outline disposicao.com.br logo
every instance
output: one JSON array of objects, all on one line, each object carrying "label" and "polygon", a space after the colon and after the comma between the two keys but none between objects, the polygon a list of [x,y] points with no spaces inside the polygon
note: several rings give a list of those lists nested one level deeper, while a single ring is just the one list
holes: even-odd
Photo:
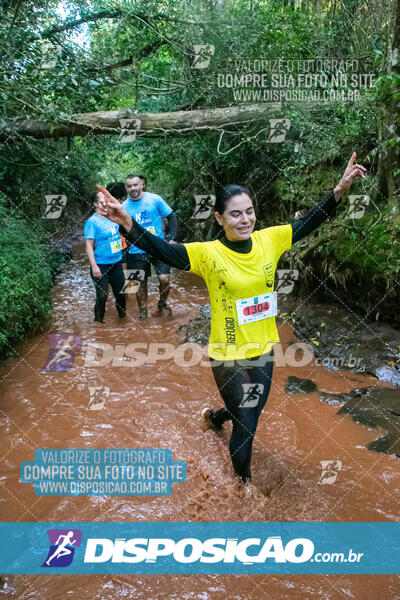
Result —
[{"label": "disposicao.com.br logo", "polygon": [[[96,565],[108,563],[117,564],[149,563],[174,564],[232,564],[251,565],[269,563],[281,564],[286,563],[298,564],[307,562],[334,563],[359,562],[364,553],[357,553],[350,549],[347,553],[339,552],[314,553],[314,543],[307,537],[289,539],[285,544],[281,536],[270,536],[264,539],[253,537],[241,539],[237,538],[215,537],[204,539],[188,537],[177,540],[170,538],[146,538],[142,537],[132,538],[87,538],[83,563]],[[46,559],[41,567],[67,567],[72,563],[75,547],[80,546],[82,535],[80,530],[55,529],[47,531],[50,541],[50,548]]]}]

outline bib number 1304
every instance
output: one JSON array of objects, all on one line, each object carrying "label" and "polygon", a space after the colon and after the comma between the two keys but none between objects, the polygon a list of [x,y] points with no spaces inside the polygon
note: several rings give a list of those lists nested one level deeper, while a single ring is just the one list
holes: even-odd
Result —
[{"label": "bib number 1304", "polygon": [[273,292],[236,301],[236,307],[238,320],[238,324],[241,325],[257,321],[276,316],[277,314],[277,292]]}]

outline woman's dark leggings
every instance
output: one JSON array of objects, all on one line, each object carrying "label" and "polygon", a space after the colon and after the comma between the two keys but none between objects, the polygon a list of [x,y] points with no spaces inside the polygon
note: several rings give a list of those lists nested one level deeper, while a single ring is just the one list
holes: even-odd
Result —
[{"label": "woman's dark leggings", "polygon": [[251,479],[251,473],[250,469],[252,452],[252,445],[259,417],[268,397],[271,384],[273,369],[273,348],[270,353],[249,359],[220,362],[210,358],[213,374],[219,391],[225,403],[225,407],[212,412],[210,416],[211,421],[216,428],[220,429],[225,421],[231,420],[233,427],[229,445],[230,453],[235,473],[245,481]]},{"label": "woman's dark leggings", "polygon": [[124,317],[126,314],[126,299],[125,294],[120,291],[124,289],[125,279],[121,261],[111,264],[99,264],[98,266],[102,274],[101,278],[94,278],[91,270],[90,269],[91,276],[95,286],[96,291],[95,314],[95,320],[102,322],[104,318],[105,308],[108,292],[108,284],[110,283],[112,288],[119,317]]}]

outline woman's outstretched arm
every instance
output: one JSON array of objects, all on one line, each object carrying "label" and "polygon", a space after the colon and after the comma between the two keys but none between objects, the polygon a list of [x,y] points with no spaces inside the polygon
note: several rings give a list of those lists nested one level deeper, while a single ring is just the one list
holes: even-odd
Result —
[{"label": "woman's outstretched arm", "polygon": [[360,177],[364,177],[366,168],[358,164],[354,164],[356,157],[356,153],[353,153],[349,161],[341,180],[336,188],[329,193],[323,201],[309,209],[305,215],[300,219],[291,224],[293,232],[292,243],[296,242],[308,235],[327,219],[335,216],[337,207],[344,193],[348,191],[354,179]]},{"label": "woman's outstretched arm", "polygon": [[149,232],[134,220],[132,218],[132,227],[128,232],[124,226],[120,226],[120,230],[126,239],[142,250],[173,267],[183,270],[190,270],[190,261],[185,245],[176,243],[169,243]]},{"label": "woman's outstretched arm", "polygon": [[136,246],[158,259],[176,268],[183,270],[190,270],[190,261],[185,245],[172,242],[169,243],[146,230],[131,217],[117,200],[104,188],[98,185],[97,188],[102,192],[105,197],[99,210],[100,214],[106,217],[120,226],[120,231],[125,238]]},{"label": "woman's outstretched arm", "polygon": [[333,190],[327,196],[324,200],[310,208],[302,218],[292,223],[291,224],[293,232],[292,243],[296,242],[308,235],[326,220],[335,216],[336,214],[336,209],[341,200],[336,201]]}]

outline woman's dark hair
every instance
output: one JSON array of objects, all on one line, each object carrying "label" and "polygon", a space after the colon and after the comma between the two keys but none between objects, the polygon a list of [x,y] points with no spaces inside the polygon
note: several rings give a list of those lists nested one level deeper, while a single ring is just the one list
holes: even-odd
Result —
[{"label": "woman's dark hair", "polygon": [[229,185],[218,187],[216,191],[216,200],[214,210],[221,214],[225,211],[227,204],[231,198],[240,194],[244,193],[250,196],[249,190],[245,187],[238,185],[233,184],[229,184]]},{"label": "woman's dark hair", "polygon": [[99,190],[96,190],[98,191],[92,193],[90,199],[91,199],[91,203],[93,206],[95,202],[96,203],[98,199],[97,196],[99,192]]},{"label": "woman's dark hair", "polygon": [[113,196],[118,200],[121,200],[126,197],[126,193],[125,184],[122,182],[112,182],[107,185],[106,188],[111,194]]}]

